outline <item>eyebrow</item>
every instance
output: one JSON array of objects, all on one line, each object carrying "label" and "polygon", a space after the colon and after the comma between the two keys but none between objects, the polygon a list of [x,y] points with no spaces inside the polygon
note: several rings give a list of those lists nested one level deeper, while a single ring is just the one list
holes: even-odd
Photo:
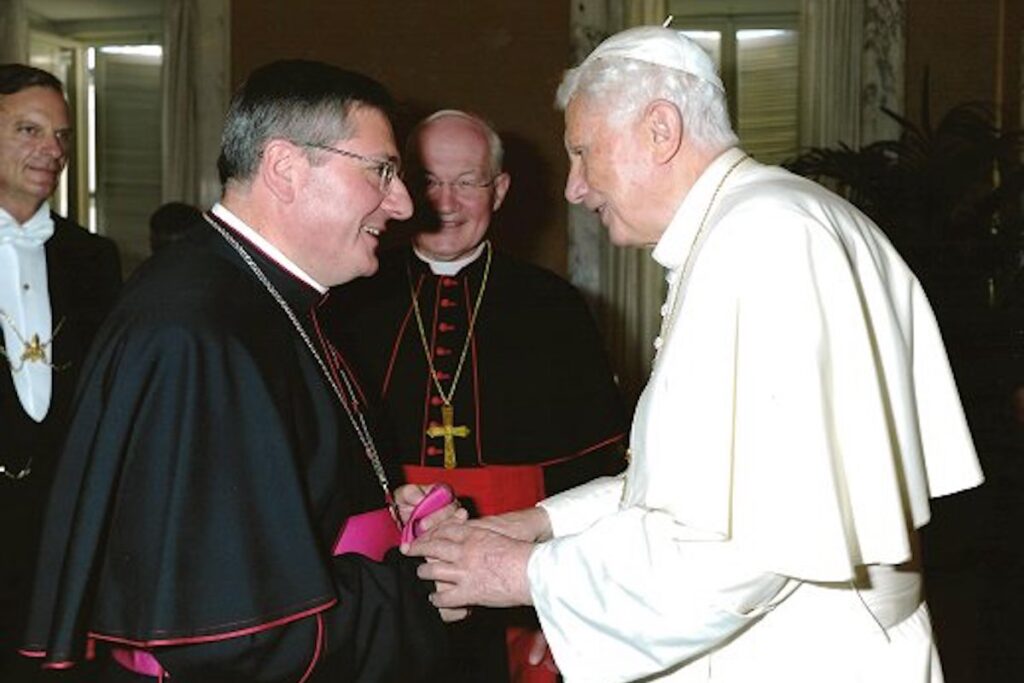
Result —
[{"label": "eyebrow", "polygon": [[[47,127],[49,124],[32,117],[32,111],[28,114],[22,114],[12,117],[15,124],[30,124],[43,127]],[[73,126],[70,125],[62,128],[55,128],[54,130],[58,132],[73,131]],[[0,111],[4,108],[0,107]]]},{"label": "eyebrow", "polygon": [[[468,170],[457,173],[455,176],[456,179],[460,179],[466,176],[481,175],[486,175],[486,172],[481,173],[480,169],[476,169],[472,170]],[[424,175],[432,177],[436,179],[438,175],[428,170],[424,170]]]}]

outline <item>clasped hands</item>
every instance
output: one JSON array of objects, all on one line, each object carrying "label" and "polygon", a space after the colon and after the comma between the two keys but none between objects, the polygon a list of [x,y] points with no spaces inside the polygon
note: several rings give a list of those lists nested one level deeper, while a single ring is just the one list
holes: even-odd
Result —
[{"label": "clasped hands", "polygon": [[[425,558],[426,562],[417,569],[420,578],[434,582],[436,590],[429,596],[445,621],[456,621],[466,617],[471,606],[506,607],[532,604],[527,575],[527,564],[535,543],[551,538],[550,522],[544,508],[536,507],[494,516],[470,520],[465,510],[453,503],[425,518],[421,524],[419,537],[411,544],[402,546],[401,551],[408,556]],[[397,489],[396,498],[404,522],[415,505],[431,487],[408,485]]]}]

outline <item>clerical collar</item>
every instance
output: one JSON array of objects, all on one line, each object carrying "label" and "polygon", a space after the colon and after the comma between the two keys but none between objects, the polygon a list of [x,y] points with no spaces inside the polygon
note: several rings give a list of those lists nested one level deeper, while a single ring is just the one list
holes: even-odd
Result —
[{"label": "clerical collar", "polygon": [[413,251],[418,258],[429,266],[432,272],[436,275],[452,276],[460,272],[463,268],[477,260],[483,252],[488,241],[484,240],[466,256],[460,259],[449,261],[441,261],[430,258],[414,247]]},{"label": "clerical collar", "polygon": [[725,151],[712,161],[696,181],[682,201],[675,214],[651,253],[653,259],[666,269],[674,270],[682,267],[694,243],[694,239],[704,220],[704,214],[736,164],[747,156],[744,151],[736,146]]},{"label": "clerical collar", "polygon": [[219,202],[211,208],[210,212],[255,246],[277,264],[299,279],[312,287],[321,294],[325,294],[329,289],[318,282],[287,257],[277,248]]}]

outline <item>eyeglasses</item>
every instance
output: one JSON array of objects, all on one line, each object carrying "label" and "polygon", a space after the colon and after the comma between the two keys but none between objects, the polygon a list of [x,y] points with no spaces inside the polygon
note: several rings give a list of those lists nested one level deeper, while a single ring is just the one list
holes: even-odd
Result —
[{"label": "eyeglasses", "polygon": [[298,144],[306,147],[330,152],[358,160],[367,164],[369,168],[377,174],[378,178],[379,190],[386,195],[399,170],[399,159],[392,157],[385,160],[372,158],[342,149],[316,143],[304,142]]},{"label": "eyeglasses", "polygon": [[426,194],[433,195],[441,192],[444,187],[448,186],[457,197],[464,198],[476,197],[479,191],[490,187],[494,184],[496,177],[486,180],[480,180],[472,178],[461,177],[451,181],[444,181],[432,176],[428,175],[423,178],[421,187]]}]

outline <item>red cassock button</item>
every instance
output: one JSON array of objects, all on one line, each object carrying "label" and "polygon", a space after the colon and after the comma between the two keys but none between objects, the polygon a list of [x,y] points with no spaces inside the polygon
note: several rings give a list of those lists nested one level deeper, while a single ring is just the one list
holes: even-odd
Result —
[{"label": "red cassock button", "polygon": [[427,456],[438,456],[443,454],[443,449],[433,446],[429,446],[426,450]]},{"label": "red cassock button", "polygon": [[459,283],[456,279],[448,277],[443,277],[441,281],[442,286],[450,288],[458,286]]},{"label": "red cassock button", "polygon": [[440,306],[443,308],[449,308],[457,306],[457,302],[451,299],[445,298],[440,299]]},{"label": "red cassock button", "polygon": [[438,370],[437,375],[438,380],[446,380],[451,378],[451,374],[439,371]]},{"label": "red cassock button", "polygon": [[452,350],[448,348],[438,346],[435,350],[435,356],[442,357],[449,356],[452,354]]},{"label": "red cassock button", "polygon": [[438,406],[443,404],[443,400],[438,396],[432,396],[430,399],[430,405],[434,406]]},{"label": "red cassock button", "polygon": [[456,325],[444,322],[440,322],[438,325],[438,331],[443,332],[453,331],[456,329]]}]

